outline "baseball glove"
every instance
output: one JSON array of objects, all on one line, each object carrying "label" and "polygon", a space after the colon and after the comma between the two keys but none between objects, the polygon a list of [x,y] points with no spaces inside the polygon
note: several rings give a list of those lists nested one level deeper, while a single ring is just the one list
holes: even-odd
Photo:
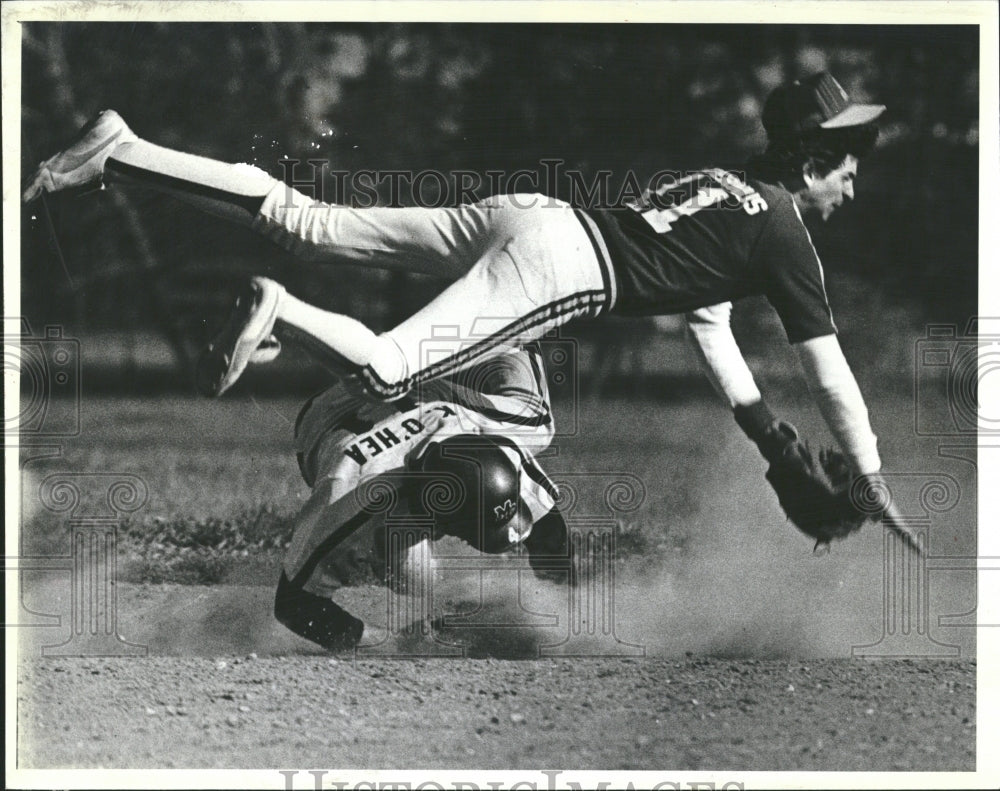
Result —
[{"label": "baseball glove", "polygon": [[794,427],[784,422],[775,422],[767,431],[775,436],[769,437],[777,452],[771,455],[766,478],[776,493],[782,509],[797,528],[815,540],[817,549],[836,539],[843,539],[859,529],[871,515],[857,509],[851,498],[852,473],[846,459],[838,450],[822,449],[817,459],[804,441],[800,440]]},{"label": "baseball glove", "polygon": [[762,401],[748,407],[736,407],[736,419],[750,438],[754,440],[769,465],[766,478],[776,493],[782,509],[797,528],[815,540],[817,550],[835,539],[841,539],[858,530],[873,515],[858,508],[852,498],[852,471],[844,455],[833,449],[823,449],[816,458],[791,424],[775,419]]}]

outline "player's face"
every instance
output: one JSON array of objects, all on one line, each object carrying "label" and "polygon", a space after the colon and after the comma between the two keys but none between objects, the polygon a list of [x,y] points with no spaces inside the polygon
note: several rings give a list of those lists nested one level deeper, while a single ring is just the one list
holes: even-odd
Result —
[{"label": "player's face", "polygon": [[803,195],[804,208],[819,213],[824,221],[846,200],[851,200],[854,196],[854,182],[858,168],[858,160],[850,153],[839,166],[823,177],[805,174],[806,189]]}]

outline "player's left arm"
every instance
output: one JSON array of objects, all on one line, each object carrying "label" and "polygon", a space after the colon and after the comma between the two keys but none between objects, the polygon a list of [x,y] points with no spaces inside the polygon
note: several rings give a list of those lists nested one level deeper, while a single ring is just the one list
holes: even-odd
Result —
[{"label": "player's left arm", "polygon": [[336,652],[352,649],[360,642],[364,631],[364,623],[332,600],[307,591],[299,579],[290,579],[283,569],[277,588],[274,603],[274,614],[276,619],[291,631],[331,651]]},{"label": "player's left arm", "polygon": [[756,444],[769,464],[767,476],[790,520],[820,545],[851,534],[869,520],[880,520],[910,548],[921,554],[924,550],[918,535],[894,509],[888,487],[880,474],[881,462],[864,399],[834,334],[826,334],[792,344],[799,358],[813,397],[844,454],[823,450],[816,459],[791,425],[777,419],[762,400],[734,409],[737,422]]},{"label": "player's left arm", "polygon": [[856,509],[850,495],[850,480],[857,474],[875,475],[880,466],[875,437],[870,428],[864,400],[833,333],[792,344],[802,364],[809,387],[834,436],[844,450],[846,457],[824,451],[816,460],[791,424],[778,419],[764,402],[730,329],[731,304],[725,303],[687,313],[688,334],[705,370],[718,392],[734,412],[737,423],[757,445],[769,465],[767,478],[778,496],[780,504],[792,522],[820,545],[849,534],[860,527],[869,515]]},{"label": "player's left arm", "polygon": [[[832,433],[857,474],[871,474],[879,471],[881,463],[877,449],[877,440],[871,428],[865,401],[834,333],[791,344],[801,363],[809,389]],[[689,337],[703,367],[716,390],[732,409],[744,413],[755,404],[762,403],[762,396],[735,340],[730,325],[732,303],[723,303],[688,313],[686,317]]]},{"label": "player's left arm", "polygon": [[[789,342],[799,358],[812,396],[855,474],[876,473],[881,465],[864,400],[841,349],[826,290],[823,268],[810,236],[791,197],[780,195],[769,201],[768,218],[755,244],[751,264],[751,271],[782,322]],[[763,422],[771,420],[769,413],[759,409],[760,416],[745,411],[737,416],[740,424],[758,444]]]},{"label": "player's left arm", "polygon": [[876,437],[872,430],[866,405],[855,378],[842,351],[836,335],[830,334],[793,344],[801,364],[811,393],[830,430],[856,473],[865,475],[878,473],[881,467]]},{"label": "player's left arm", "polygon": [[[792,425],[776,418],[762,400],[734,408],[738,424],[756,444],[769,464],[768,477],[787,515],[801,529],[822,543],[851,533],[868,518],[877,518],[877,507],[886,489],[879,475],[881,461],[863,397],[841,349],[826,293],[823,269],[811,239],[791,201],[773,201],[770,220],[758,240],[751,264],[762,289],[781,319],[789,341],[798,356],[813,398],[844,454],[823,450],[817,460]],[[886,523],[911,545],[916,546],[907,527],[892,520]]]}]

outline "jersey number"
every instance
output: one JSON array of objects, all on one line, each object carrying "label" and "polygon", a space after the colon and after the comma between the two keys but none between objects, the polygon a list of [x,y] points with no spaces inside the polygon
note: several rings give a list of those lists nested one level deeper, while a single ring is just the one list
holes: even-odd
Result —
[{"label": "jersey number", "polygon": [[[647,223],[659,234],[670,232],[673,223],[683,217],[692,215],[704,208],[715,205],[734,197],[740,201],[740,205],[747,214],[753,215],[768,209],[767,204],[757,192],[729,172],[716,169],[696,173],[661,186],[655,193],[657,197],[661,197],[671,191],[700,178],[709,178],[713,183],[699,188],[692,196],[680,204],[664,208],[645,208],[641,205],[633,206]],[[647,196],[646,203],[651,201]]]}]

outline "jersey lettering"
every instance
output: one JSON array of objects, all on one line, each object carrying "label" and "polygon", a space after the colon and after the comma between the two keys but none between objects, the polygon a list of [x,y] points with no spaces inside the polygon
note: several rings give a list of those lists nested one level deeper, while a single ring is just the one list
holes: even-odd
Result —
[{"label": "jersey lettering", "polygon": [[724,201],[730,195],[723,188],[700,188],[696,194],[686,201],[678,205],[663,209],[652,209],[642,212],[641,216],[658,233],[665,233],[670,231],[674,222],[685,216],[689,216],[704,208]]},{"label": "jersey lettering", "polygon": [[[683,217],[690,216],[705,208],[719,204],[730,199],[735,199],[747,214],[754,215],[769,208],[761,195],[743,182],[733,173],[719,169],[713,169],[695,173],[666,183],[628,207],[634,209],[659,234],[670,232],[673,224]],[[677,202],[695,187],[693,194]]]},{"label": "jersey lettering", "polygon": [[[399,444],[404,440],[409,440],[424,432],[426,427],[422,422],[414,418],[407,418],[400,421],[398,433],[388,426],[359,437],[355,443],[344,449],[344,455],[353,460],[359,465],[364,465],[369,460]],[[454,417],[458,414],[449,406],[445,404],[437,404],[430,407],[430,410],[436,411],[444,418]],[[399,434],[403,435],[401,440]],[[369,430],[374,426],[370,425]]]}]

